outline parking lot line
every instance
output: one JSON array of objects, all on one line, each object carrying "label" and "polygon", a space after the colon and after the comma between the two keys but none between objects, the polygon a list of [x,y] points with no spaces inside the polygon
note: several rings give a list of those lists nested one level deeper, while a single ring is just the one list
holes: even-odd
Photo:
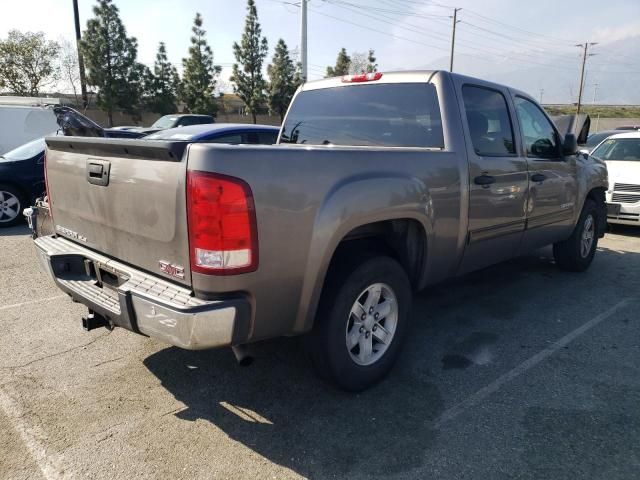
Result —
[{"label": "parking lot line", "polygon": [[47,439],[47,435],[36,425],[31,424],[27,421],[27,417],[18,404],[7,394],[2,390],[0,390],[0,408],[10,421],[13,427],[19,435],[41,472],[44,478],[48,480],[60,480],[70,478],[61,467],[58,457],[47,450],[43,443],[40,439]]},{"label": "parking lot line", "polygon": [[434,421],[433,426],[438,429],[444,424],[456,418],[470,408],[500,389],[503,385],[524,373],[555,353],[586,332],[597,325],[613,316],[617,311],[626,306],[631,302],[632,298],[628,298],[621,301],[606,311],[600,314],[566,335],[556,342],[523,362],[488,385],[479,390],[465,400],[446,410]]},{"label": "parking lot line", "polygon": [[68,296],[63,294],[62,295],[58,295],[50,297],[34,300],[29,301],[16,304],[8,305],[4,306],[0,306],[0,311],[16,308],[32,304],[40,303],[58,299]]}]

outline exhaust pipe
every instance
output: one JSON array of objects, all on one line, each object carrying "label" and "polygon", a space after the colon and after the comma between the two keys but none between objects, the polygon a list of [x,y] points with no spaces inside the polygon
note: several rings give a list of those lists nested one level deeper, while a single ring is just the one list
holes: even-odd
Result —
[{"label": "exhaust pipe", "polygon": [[243,367],[250,366],[253,362],[254,358],[251,353],[247,346],[243,345],[231,346],[234,355],[239,365]]}]

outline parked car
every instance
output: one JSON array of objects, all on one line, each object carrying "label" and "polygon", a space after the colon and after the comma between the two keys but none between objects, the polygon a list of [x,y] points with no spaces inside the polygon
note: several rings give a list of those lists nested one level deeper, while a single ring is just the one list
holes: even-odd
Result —
[{"label": "parked car", "polygon": [[43,163],[45,148],[46,147],[44,137],[32,141],[0,156],[0,227],[6,227],[14,225],[22,220],[22,209],[28,205],[32,205],[36,198],[42,195],[45,191]]},{"label": "parked car", "polygon": [[[1,104],[4,100],[0,97],[0,148],[0,154],[4,154],[26,143],[56,131],[58,127],[56,120],[56,116],[51,106],[41,105],[33,105],[41,99],[34,99],[26,98],[20,105],[17,101],[11,104]],[[48,99],[52,101],[58,101],[55,99]]]},{"label": "parked car", "polygon": [[[603,141],[608,138],[614,135],[621,133],[621,129],[615,129],[611,130],[607,130],[591,134],[588,138],[584,150],[587,154],[590,152]],[[622,130],[634,130],[626,128]]]},{"label": "parked car", "polygon": [[191,143],[216,143],[239,144],[265,144],[270,145],[276,143],[280,128],[267,125],[241,124],[221,124],[211,124],[197,125],[164,130],[142,137],[147,140],[185,141]]},{"label": "parked car", "polygon": [[607,215],[609,223],[640,226],[640,132],[631,132],[627,133],[619,133],[609,137],[595,148],[590,155],[605,162],[609,173],[609,187],[606,196],[608,210]]},{"label": "parked car", "polygon": [[131,135],[137,135],[140,137],[162,130],[203,124],[211,124],[215,123],[215,118],[209,115],[187,114],[172,114],[163,116],[157,120],[149,127],[125,126],[113,127],[107,130],[114,131],[123,131],[130,132]]},{"label": "parked car", "polygon": [[575,134],[562,136],[532,96],[504,86],[444,71],[357,74],[307,83],[297,90],[280,133],[278,145],[228,145],[162,140],[47,139],[47,174],[56,234],[35,239],[39,258],[60,289],[90,309],[82,321],[85,329],[119,326],[189,350],[231,346],[240,359],[246,354],[245,344],[272,337],[306,334],[305,345],[319,374],[347,390],[361,390],[384,378],[400,352],[409,327],[412,292],[452,276],[475,270],[551,244],[558,267],[579,272],[589,268],[606,225],[607,166],[596,158],[578,156]]}]

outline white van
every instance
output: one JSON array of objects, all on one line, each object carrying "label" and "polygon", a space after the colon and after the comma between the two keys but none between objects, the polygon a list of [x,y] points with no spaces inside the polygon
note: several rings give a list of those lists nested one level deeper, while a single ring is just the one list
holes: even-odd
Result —
[{"label": "white van", "polygon": [[[31,105],[38,102],[33,102],[34,99],[28,98],[24,98],[19,101],[11,101],[16,97],[4,97],[0,96],[0,155],[9,151],[32,140],[42,137],[58,130],[58,125],[54,111],[50,106],[25,106],[31,101]],[[56,99],[44,99],[47,100],[53,100],[57,105]]]}]

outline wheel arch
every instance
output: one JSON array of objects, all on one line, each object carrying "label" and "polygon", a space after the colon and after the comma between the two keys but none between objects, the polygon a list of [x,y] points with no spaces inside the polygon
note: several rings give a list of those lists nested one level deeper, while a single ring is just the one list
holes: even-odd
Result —
[{"label": "wheel arch", "polygon": [[429,259],[428,250],[429,240],[428,231],[423,220],[416,215],[392,217],[362,223],[341,234],[327,249],[323,265],[317,273],[310,299],[306,309],[302,308],[299,326],[301,332],[308,331],[312,328],[320,299],[326,288],[326,282],[331,270],[336,267],[342,259],[348,258],[352,260],[355,255],[365,257],[378,254],[389,256],[399,262],[408,276],[414,291],[423,288],[427,281],[428,263]]}]

